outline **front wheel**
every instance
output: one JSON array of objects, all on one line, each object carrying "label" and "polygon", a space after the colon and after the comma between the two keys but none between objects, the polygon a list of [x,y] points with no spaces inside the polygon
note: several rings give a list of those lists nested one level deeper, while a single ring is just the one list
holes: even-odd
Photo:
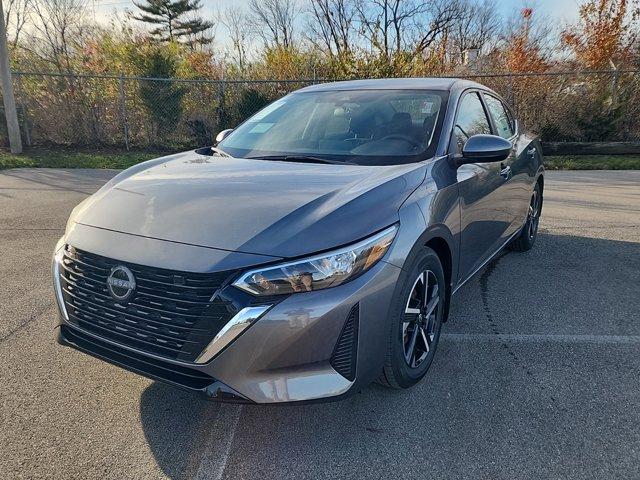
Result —
[{"label": "front wheel", "polygon": [[529,251],[533,246],[537,237],[542,204],[542,196],[539,182],[536,183],[529,206],[526,220],[520,235],[513,240],[508,247],[510,249],[516,251]]},{"label": "front wheel", "polygon": [[409,388],[422,379],[431,365],[438,344],[444,312],[446,290],[443,269],[437,254],[432,250],[425,247],[416,256],[407,270],[408,274],[405,278],[405,282],[396,294],[392,303],[392,315],[384,368],[378,382],[385,386],[398,389]]}]

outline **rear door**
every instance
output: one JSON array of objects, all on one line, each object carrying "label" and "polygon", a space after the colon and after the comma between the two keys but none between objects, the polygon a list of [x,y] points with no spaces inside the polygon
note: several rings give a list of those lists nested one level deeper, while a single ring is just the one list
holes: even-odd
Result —
[{"label": "rear door", "polygon": [[487,92],[483,92],[482,96],[491,119],[494,134],[510,141],[513,147],[510,155],[501,165],[502,175],[505,179],[501,199],[504,208],[508,210],[513,222],[504,233],[507,237],[511,235],[521,227],[524,220],[529,202],[530,192],[528,187],[529,183],[530,146],[524,145],[517,129],[516,123],[511,112],[501,99]]},{"label": "rear door", "polygon": [[[507,179],[503,174],[505,165],[500,162],[469,164],[459,166],[457,173],[460,201],[461,225],[460,274],[462,279],[473,273],[503,243],[507,231],[513,223],[513,212],[505,202],[505,183]],[[479,91],[469,90],[460,99],[449,150],[449,154],[461,154],[463,146],[470,137],[477,134],[493,134],[492,125]]]}]

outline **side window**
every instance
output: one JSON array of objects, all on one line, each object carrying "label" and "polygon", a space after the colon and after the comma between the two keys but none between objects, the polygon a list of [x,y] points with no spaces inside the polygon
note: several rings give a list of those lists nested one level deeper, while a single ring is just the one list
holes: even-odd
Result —
[{"label": "side window", "polygon": [[490,113],[496,125],[497,131],[496,133],[501,137],[507,139],[511,138],[515,133],[511,116],[500,100],[490,95],[484,95],[484,98]]},{"label": "side window", "polygon": [[454,132],[455,149],[457,149],[457,153],[461,153],[464,145],[471,136],[478,134],[491,134],[491,130],[489,122],[479,97],[477,93],[468,93],[463,97],[459,106]]}]

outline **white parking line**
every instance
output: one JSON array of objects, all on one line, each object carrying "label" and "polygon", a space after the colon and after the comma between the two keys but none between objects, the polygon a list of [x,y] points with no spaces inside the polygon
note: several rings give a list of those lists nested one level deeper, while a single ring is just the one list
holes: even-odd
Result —
[{"label": "white parking line", "polygon": [[442,334],[441,338],[448,341],[459,342],[500,342],[508,341],[513,342],[536,343],[549,343],[547,342],[560,343],[595,344],[640,344],[640,335],[616,335],[562,334],[480,334],[450,333],[448,334]]},{"label": "white parking line", "polygon": [[231,450],[236,430],[242,410],[242,405],[221,405],[215,421],[210,426],[211,431],[207,445],[204,450],[194,477],[197,480],[220,480],[224,473]]}]

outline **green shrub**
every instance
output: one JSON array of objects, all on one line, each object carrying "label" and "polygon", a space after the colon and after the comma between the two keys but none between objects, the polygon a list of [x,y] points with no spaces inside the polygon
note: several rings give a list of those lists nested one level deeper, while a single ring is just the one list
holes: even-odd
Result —
[{"label": "green shrub", "polygon": [[187,90],[173,79],[177,75],[178,62],[172,55],[160,49],[154,49],[147,58],[143,76],[151,78],[166,78],[166,81],[142,81],[140,87],[140,96],[154,126],[155,134],[154,136],[164,138],[171,135],[175,131],[183,115],[182,100]]},{"label": "green shrub", "polygon": [[235,114],[233,120],[235,120],[233,127],[240,123],[270,103],[271,99],[263,93],[255,89],[247,89],[242,91],[235,107]]}]

